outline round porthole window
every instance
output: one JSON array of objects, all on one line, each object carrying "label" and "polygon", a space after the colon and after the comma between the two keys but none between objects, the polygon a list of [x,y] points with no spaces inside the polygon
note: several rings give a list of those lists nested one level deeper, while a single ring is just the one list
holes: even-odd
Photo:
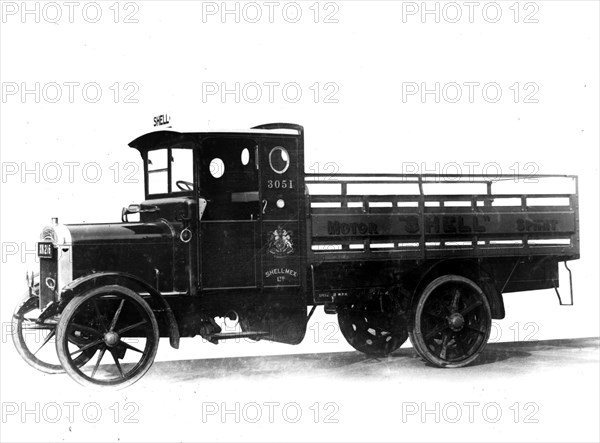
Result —
[{"label": "round porthole window", "polygon": [[210,162],[209,169],[210,173],[214,178],[218,178],[222,177],[225,171],[225,166],[223,161],[219,158],[215,158]]},{"label": "round porthole window", "polygon": [[283,174],[289,168],[290,162],[289,154],[285,148],[278,146],[273,148],[270,152],[269,157],[269,162],[271,167],[273,171],[279,174]]},{"label": "round porthole window", "polygon": [[244,166],[248,165],[250,158],[250,154],[248,148],[244,148],[242,152],[241,153],[241,162]]}]

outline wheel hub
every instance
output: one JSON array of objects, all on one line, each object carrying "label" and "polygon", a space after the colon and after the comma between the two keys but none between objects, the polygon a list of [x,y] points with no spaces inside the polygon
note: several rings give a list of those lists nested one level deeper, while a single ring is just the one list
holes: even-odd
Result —
[{"label": "wheel hub", "polygon": [[455,314],[451,314],[448,318],[448,323],[451,329],[455,331],[458,331],[462,329],[465,323],[464,318],[461,314],[457,313],[453,313]]},{"label": "wheel hub", "polygon": [[104,342],[110,347],[112,347],[116,345],[120,340],[120,336],[115,332],[106,332],[104,336]]}]

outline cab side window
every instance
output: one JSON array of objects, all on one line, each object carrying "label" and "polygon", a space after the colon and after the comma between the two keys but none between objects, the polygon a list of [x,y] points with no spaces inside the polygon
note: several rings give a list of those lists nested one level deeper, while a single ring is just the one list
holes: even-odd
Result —
[{"label": "cab side window", "polygon": [[163,194],[168,193],[168,150],[166,149],[148,151],[148,194]]},{"label": "cab side window", "polygon": [[257,220],[259,211],[258,192],[258,173],[255,161],[255,155],[256,143],[252,140],[229,137],[225,138],[213,138],[204,140],[202,147],[202,160],[200,164],[200,195],[209,201],[202,220]]},{"label": "cab side window", "polygon": [[[185,190],[189,188],[192,189],[194,180],[193,173],[193,150],[189,149],[171,149],[171,188],[174,193],[182,190],[182,188]],[[176,185],[178,181],[180,185]]]},{"label": "cab side window", "polygon": [[160,195],[178,192],[187,192],[192,191],[194,187],[193,166],[193,150],[181,148],[166,148],[162,149],[154,150],[148,152],[147,166],[148,174],[148,195]]}]

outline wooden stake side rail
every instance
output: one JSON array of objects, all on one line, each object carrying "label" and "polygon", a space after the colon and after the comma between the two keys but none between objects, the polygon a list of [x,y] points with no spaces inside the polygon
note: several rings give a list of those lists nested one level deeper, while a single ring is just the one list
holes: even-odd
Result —
[{"label": "wooden stake side rail", "polygon": [[[576,176],[552,175],[535,176],[543,187],[543,179],[563,179],[574,182],[575,191],[571,193],[536,193],[492,194],[492,183],[504,180],[515,180],[515,176],[498,176],[491,180],[481,176],[398,175],[368,174],[321,175],[307,174],[305,180],[309,187],[313,184],[339,185],[340,192],[336,194],[307,195],[307,213],[308,257],[312,262],[334,261],[409,259],[419,260],[458,257],[500,257],[552,255],[564,260],[579,258],[579,235],[578,192]],[[410,183],[418,185],[419,194],[405,195],[348,195],[348,186],[370,184],[388,185]],[[444,184],[450,188],[455,184],[485,184],[487,193],[474,194],[425,194],[422,186],[429,183]]]}]

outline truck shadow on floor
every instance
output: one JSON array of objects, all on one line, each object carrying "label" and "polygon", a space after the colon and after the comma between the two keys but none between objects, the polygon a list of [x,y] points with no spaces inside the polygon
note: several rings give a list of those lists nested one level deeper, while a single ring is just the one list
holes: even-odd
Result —
[{"label": "truck shadow on floor", "polygon": [[550,362],[555,363],[580,358],[584,360],[597,354],[600,339],[595,338],[519,342],[490,343],[476,361],[468,367],[450,370],[439,369],[423,362],[412,348],[403,348],[384,358],[375,358],[356,352],[296,354],[269,356],[243,357],[156,362],[147,377],[158,379],[167,379],[172,382],[184,382],[207,379],[236,378],[269,378],[307,377],[327,377],[331,376],[353,378],[394,375],[426,370],[443,371],[447,374],[463,371],[471,372],[478,367],[485,367],[493,370],[495,365],[502,371],[512,368],[521,372],[535,371],[540,362]]}]

